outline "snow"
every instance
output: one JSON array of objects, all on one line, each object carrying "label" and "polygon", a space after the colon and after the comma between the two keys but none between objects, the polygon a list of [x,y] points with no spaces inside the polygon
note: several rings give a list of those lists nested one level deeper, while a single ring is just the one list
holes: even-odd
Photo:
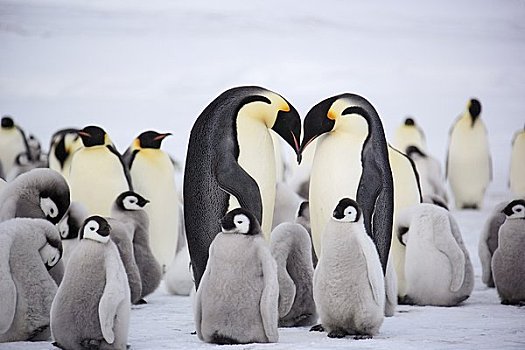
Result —
[{"label": "snow", "polygon": [[[371,340],[331,339],[320,333],[309,333],[306,328],[280,329],[280,341],[276,344],[252,344],[233,347],[241,349],[319,349],[328,348],[421,349],[525,349],[525,308],[500,305],[495,289],[488,289],[482,284],[477,242],[488,213],[495,204],[510,197],[507,182],[512,134],[525,123],[525,3],[519,0],[373,1],[244,1],[196,2],[159,0],[133,1],[0,0],[0,114],[12,114],[18,124],[41,139],[46,150],[51,134],[59,128],[97,124],[105,128],[121,151],[142,131],[149,129],[174,132],[162,147],[183,161],[190,129],[196,117],[212,99],[229,87],[252,84],[264,86],[285,96],[303,116],[318,101],[341,92],[356,92],[368,98],[382,116],[387,136],[392,137],[395,129],[407,115],[412,115],[425,131],[430,152],[443,161],[448,140],[448,129],[471,96],[478,97],[483,105],[482,117],[488,127],[495,174],[482,211],[453,211],[461,229],[475,268],[476,284],[473,294],[462,306],[448,308],[400,306],[394,317],[386,319],[378,336]],[[133,307],[129,341],[134,349],[212,348],[194,336],[190,297],[170,296],[162,285],[144,306]],[[49,342],[0,344],[0,349],[53,349]]]}]

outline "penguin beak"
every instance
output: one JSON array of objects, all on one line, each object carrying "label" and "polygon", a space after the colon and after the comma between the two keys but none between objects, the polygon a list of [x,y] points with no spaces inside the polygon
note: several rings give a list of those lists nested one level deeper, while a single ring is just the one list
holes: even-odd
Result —
[{"label": "penguin beak", "polygon": [[91,137],[91,134],[88,133],[84,131],[80,130],[76,133],[79,134],[81,136],[87,137]]},{"label": "penguin beak", "polygon": [[295,109],[290,105],[290,111],[284,111],[282,110],[278,112],[277,117],[272,129],[274,131],[282,138],[293,148],[295,153],[299,156],[300,151],[299,142],[301,130],[301,121],[299,115]]},{"label": "penguin beak", "polygon": [[172,135],[172,133],[163,133],[165,134],[160,134],[152,139],[155,141],[162,140],[168,136]]}]

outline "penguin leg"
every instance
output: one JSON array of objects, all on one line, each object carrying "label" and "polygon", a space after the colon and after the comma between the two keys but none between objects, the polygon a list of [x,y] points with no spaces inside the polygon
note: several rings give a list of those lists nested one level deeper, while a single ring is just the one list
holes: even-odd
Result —
[{"label": "penguin leg", "polygon": [[325,330],[323,326],[321,325],[323,324],[317,324],[319,325],[315,325],[311,327],[309,331],[311,332],[313,331],[320,332],[324,332]]},{"label": "penguin leg", "polygon": [[328,333],[328,337],[331,338],[344,338],[344,337],[349,334],[344,330],[340,329],[337,329],[333,330]]}]

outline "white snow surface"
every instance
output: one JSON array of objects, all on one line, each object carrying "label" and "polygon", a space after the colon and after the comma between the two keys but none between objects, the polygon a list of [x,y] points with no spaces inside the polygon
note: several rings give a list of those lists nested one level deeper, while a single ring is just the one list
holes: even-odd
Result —
[{"label": "white snow surface", "polygon": [[[494,179],[487,194],[484,208],[479,211],[452,211],[459,224],[475,268],[476,285],[472,296],[460,306],[447,308],[400,306],[394,317],[386,319],[378,335],[371,340],[329,339],[325,334],[308,332],[308,328],[280,329],[280,343],[237,345],[238,349],[313,349],[340,348],[381,349],[525,349],[525,308],[501,305],[495,289],[488,289],[482,284],[477,245],[482,227],[492,207],[502,200],[511,198],[507,186],[511,137],[525,122],[525,2],[517,0],[376,1],[366,2],[332,0],[320,1],[243,1],[239,0],[200,2],[159,0],[139,1],[0,0],[0,115],[10,114],[21,127],[40,138],[45,150],[53,132],[60,128],[96,124],[103,126],[122,152],[141,131],[151,129],[174,132],[162,147],[182,162],[193,122],[202,110],[225,89],[241,85],[259,85],[280,93],[292,103],[303,117],[312,106],[324,98],[343,92],[355,92],[368,98],[381,115],[388,138],[407,115],[412,115],[425,131],[429,151],[443,161],[446,153],[449,128],[470,97],[478,97],[483,105],[482,117],[488,128],[494,167]],[[169,296],[162,285],[143,306],[133,307],[129,338],[132,349],[176,349],[217,347],[201,342],[195,337],[190,297]],[[0,344],[0,349],[54,349],[49,342]]]}]

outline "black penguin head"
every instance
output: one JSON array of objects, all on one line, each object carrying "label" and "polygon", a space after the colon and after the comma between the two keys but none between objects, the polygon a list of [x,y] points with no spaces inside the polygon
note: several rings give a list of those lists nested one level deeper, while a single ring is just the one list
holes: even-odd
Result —
[{"label": "black penguin head", "polygon": [[423,152],[416,146],[415,145],[411,145],[407,147],[406,151],[406,155],[411,158],[415,157],[413,156],[418,156],[423,158],[427,158],[427,155]]},{"label": "black penguin head", "polygon": [[90,147],[95,146],[104,145],[106,140],[106,132],[101,128],[97,126],[88,126],[77,132],[80,136],[85,147]]},{"label": "black penguin head", "polygon": [[328,113],[332,105],[339,97],[335,96],[322,101],[310,109],[305,118],[303,127],[304,133],[300,149],[301,154],[307,146],[318,137],[323,134],[332,131],[335,125],[335,118],[333,115]]},{"label": "black penguin head", "polygon": [[164,133],[162,134],[155,131],[146,131],[140,134],[137,138],[140,148],[147,148],[160,149],[162,141],[168,136],[173,135],[170,133]]},{"label": "black penguin head", "polygon": [[481,113],[481,104],[478,99],[472,98],[469,102],[468,106],[468,110],[470,115],[472,119],[472,124],[473,126],[475,122],[480,115]]},{"label": "black penguin head", "polygon": [[309,201],[304,201],[300,204],[297,216],[298,217],[310,218]]},{"label": "black penguin head", "polygon": [[39,253],[45,266],[48,271],[57,264],[61,258],[63,253],[63,247],[60,239],[56,239],[55,237],[50,237],[46,234],[46,243],[43,247],[39,249]]},{"label": "black penguin head", "polygon": [[139,194],[133,191],[125,191],[118,196],[116,200],[116,205],[122,210],[139,210],[143,209],[146,204],[150,202],[150,201],[146,199]]},{"label": "black penguin head", "polygon": [[361,210],[357,202],[349,198],[342,198],[334,210],[332,217],[337,221],[346,222],[358,222],[361,217]]},{"label": "black penguin head", "polygon": [[18,154],[15,159],[15,164],[22,167],[24,166],[28,166],[30,163],[30,158],[28,153],[26,152],[22,152]]},{"label": "black penguin head", "polygon": [[69,207],[70,203],[70,198],[69,187],[60,188],[56,187],[58,188],[45,189],[40,193],[39,200],[40,209],[41,209],[46,219],[52,223],[56,224],[60,221],[67,211]]},{"label": "black penguin head", "polygon": [[67,143],[67,139],[66,139],[68,135],[74,135],[73,142],[80,137],[78,133],[80,130],[73,128],[68,128],[66,129],[62,129],[54,133],[51,139],[50,148],[54,154],[60,164],[62,169],[67,158],[72,151]]},{"label": "black penguin head", "polygon": [[2,117],[1,122],[1,127],[6,129],[14,127],[14,122],[11,116],[6,115]]},{"label": "black penguin head", "polygon": [[290,104],[288,104],[289,107],[287,111],[285,110],[278,110],[277,117],[273,126],[272,125],[272,129],[284,139],[293,149],[297,156],[299,164],[301,159],[300,152],[300,144],[301,124],[301,120],[298,113],[294,107]]},{"label": "black penguin head", "polygon": [[95,215],[89,217],[85,220],[83,225],[80,231],[80,240],[84,239],[88,239],[96,241],[102,243],[107,243],[110,238],[111,227],[107,221],[107,220],[100,216]]},{"label": "black penguin head", "polygon": [[510,202],[502,211],[507,217],[509,219],[520,219],[525,220],[525,200],[523,199],[518,199]]},{"label": "black penguin head", "polygon": [[408,116],[405,120],[404,125],[407,126],[415,126],[415,122],[413,118],[409,117]]},{"label": "black penguin head", "polygon": [[249,211],[243,208],[236,208],[227,213],[220,221],[221,227],[223,233],[232,234],[256,235],[261,233],[260,225],[254,215]]}]

